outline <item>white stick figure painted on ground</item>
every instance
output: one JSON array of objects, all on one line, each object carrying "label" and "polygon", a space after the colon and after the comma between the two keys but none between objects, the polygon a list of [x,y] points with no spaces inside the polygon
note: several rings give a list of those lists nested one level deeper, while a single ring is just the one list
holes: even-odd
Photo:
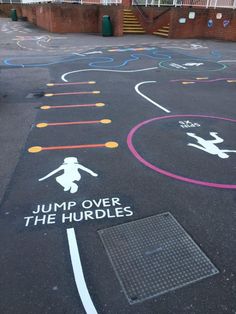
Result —
[{"label": "white stick figure painted on ground", "polygon": [[199,145],[190,143],[188,143],[188,146],[191,146],[197,148],[206,152],[213,155],[216,155],[221,158],[225,159],[231,157],[226,153],[236,153],[236,150],[233,150],[221,149],[216,146],[216,144],[222,143],[224,140],[217,135],[219,133],[215,132],[209,132],[209,134],[215,139],[210,140],[206,140],[198,136],[194,133],[187,133],[187,135],[191,137],[196,139]]},{"label": "white stick figure painted on ground", "polygon": [[75,157],[68,157],[64,159],[64,163],[56,169],[54,170],[44,177],[41,178],[37,181],[42,181],[52,176],[60,171],[64,171],[64,173],[56,178],[56,180],[64,189],[64,191],[70,191],[70,193],[75,193],[78,191],[78,187],[77,183],[74,182],[76,181],[80,181],[81,177],[79,170],[82,170],[86,172],[95,177],[99,176],[96,173],[80,164],[79,163],[77,158]]}]

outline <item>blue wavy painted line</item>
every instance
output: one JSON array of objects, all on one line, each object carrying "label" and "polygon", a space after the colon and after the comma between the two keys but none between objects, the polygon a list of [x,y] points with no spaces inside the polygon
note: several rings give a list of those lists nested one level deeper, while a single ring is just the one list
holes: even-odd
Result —
[{"label": "blue wavy painted line", "polygon": [[131,54],[130,57],[132,58],[128,59],[127,59],[120,64],[118,65],[104,66],[104,63],[110,63],[114,61],[114,59],[109,57],[108,56],[106,61],[97,61],[89,63],[89,66],[92,67],[100,67],[102,63],[102,67],[105,68],[118,68],[126,66],[129,62],[131,62],[136,61],[140,59],[140,57],[145,57],[153,59],[158,60],[158,59],[163,60],[171,59],[171,56],[166,54],[161,54],[158,52],[153,52],[150,54],[142,54],[144,53],[138,54]]},{"label": "blue wavy painted line", "polygon": [[104,66],[104,64],[109,63],[114,63],[116,59],[109,57],[105,57],[85,56],[81,57],[77,56],[69,56],[65,57],[60,60],[56,60],[51,62],[43,63],[22,63],[18,64],[14,63],[14,59],[16,61],[21,59],[25,59],[24,57],[16,58],[9,58],[4,60],[3,63],[8,66],[17,67],[45,67],[51,65],[58,64],[80,60],[92,59],[96,59],[88,64],[91,67],[100,67],[101,65],[106,68],[118,68],[126,66],[128,63],[136,61],[140,59],[140,57],[147,57],[147,58],[164,60],[171,59],[171,56],[166,54],[162,54],[157,51],[155,51],[149,54],[131,54],[130,57],[132,58],[127,59],[121,63],[117,65],[114,64],[110,65]]}]

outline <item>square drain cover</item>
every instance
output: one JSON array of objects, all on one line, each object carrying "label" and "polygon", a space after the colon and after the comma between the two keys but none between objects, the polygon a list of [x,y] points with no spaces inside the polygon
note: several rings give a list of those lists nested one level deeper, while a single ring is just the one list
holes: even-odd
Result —
[{"label": "square drain cover", "polygon": [[170,213],[161,214],[112,227],[98,231],[107,253],[125,294],[130,304],[137,303],[200,280],[218,273],[217,269]]}]

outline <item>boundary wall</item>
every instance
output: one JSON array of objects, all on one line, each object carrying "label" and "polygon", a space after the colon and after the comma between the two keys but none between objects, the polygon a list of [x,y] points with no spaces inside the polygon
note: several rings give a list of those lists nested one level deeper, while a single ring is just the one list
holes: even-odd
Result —
[{"label": "boundary wall", "polygon": [[[170,24],[169,39],[208,38],[232,41],[236,41],[236,10],[221,8],[214,9],[181,7],[162,8],[152,7],[142,7],[142,11],[133,5],[131,8],[145,30],[150,35],[159,28]],[[13,8],[17,9],[18,16],[27,17],[28,21],[42,28],[54,33],[101,33],[102,27],[102,15],[110,15],[114,36],[123,36],[123,5],[112,5],[108,6],[98,5],[82,5],[65,3],[63,4],[0,4],[0,9],[6,16],[10,16],[10,10]],[[189,12],[195,12],[195,18],[190,20],[189,16]],[[185,23],[181,24],[179,20],[185,18]],[[216,19],[220,12],[221,18]],[[209,28],[209,21],[211,21],[211,25]]]}]

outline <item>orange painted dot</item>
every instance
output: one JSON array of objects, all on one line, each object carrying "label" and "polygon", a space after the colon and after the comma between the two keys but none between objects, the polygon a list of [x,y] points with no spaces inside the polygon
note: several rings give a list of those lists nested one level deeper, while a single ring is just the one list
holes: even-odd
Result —
[{"label": "orange painted dot", "polygon": [[46,123],[39,123],[35,126],[38,128],[44,128],[48,126],[48,124]]},{"label": "orange painted dot", "polygon": [[34,147],[30,147],[28,150],[28,152],[33,153],[37,153],[42,151],[42,147],[38,146],[32,146]]},{"label": "orange painted dot", "polygon": [[110,124],[112,121],[109,119],[103,119],[99,121],[103,124]]},{"label": "orange painted dot", "polygon": [[100,94],[100,91],[94,91],[91,93],[96,94]]},{"label": "orange painted dot", "polygon": [[228,83],[235,83],[236,81],[236,80],[227,80]]},{"label": "orange painted dot", "polygon": [[102,107],[106,105],[103,103],[96,103],[97,108],[98,107]]},{"label": "orange painted dot", "polygon": [[107,142],[106,144],[105,142],[105,147],[110,148],[116,148],[120,145],[116,142]]},{"label": "orange painted dot", "polygon": [[41,106],[40,109],[45,110],[50,109],[50,106],[48,106],[44,105],[46,106]]},{"label": "orange painted dot", "polygon": [[55,94],[46,94],[43,96],[47,97],[51,97]]}]

